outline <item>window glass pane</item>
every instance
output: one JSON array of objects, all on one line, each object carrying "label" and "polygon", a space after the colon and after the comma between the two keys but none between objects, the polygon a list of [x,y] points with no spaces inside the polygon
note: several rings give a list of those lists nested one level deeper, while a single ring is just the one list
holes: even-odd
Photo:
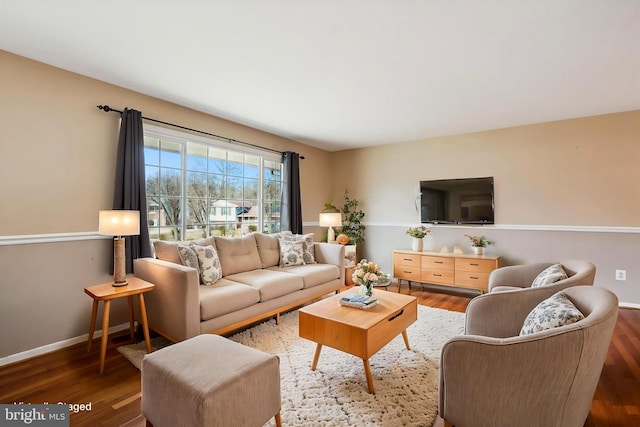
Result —
[{"label": "window glass pane", "polygon": [[215,200],[222,199],[226,197],[226,185],[224,175],[214,174],[208,174],[208,198]]},{"label": "window glass pane", "polygon": [[181,170],[169,169],[160,168],[160,174],[159,187],[158,194],[161,195],[179,197],[182,195],[181,174]]},{"label": "window glass pane", "polygon": [[244,195],[244,199],[250,199],[257,200],[258,196],[258,186],[259,184],[258,180],[249,179],[245,179],[244,182],[244,189],[243,187]]},{"label": "window glass pane", "polygon": [[187,197],[201,197],[206,198],[208,189],[207,188],[207,173],[191,172],[187,172]]},{"label": "window glass pane", "polygon": [[158,195],[159,191],[160,179],[159,180],[160,171],[158,167],[152,166],[147,165],[145,169],[146,183],[146,192],[148,197],[151,196]]},{"label": "window glass pane", "polygon": [[144,150],[145,164],[159,166],[160,158],[160,142],[158,138],[148,137],[144,137]]},{"label": "window glass pane", "polygon": [[182,144],[168,141],[161,140],[160,145],[161,143],[160,161],[160,165],[166,167],[178,168],[182,168]]},{"label": "window glass pane", "polygon": [[208,204],[206,199],[196,198],[187,198],[187,212],[188,214],[186,220],[186,225],[198,225],[202,226],[208,223],[209,220],[208,215]]},{"label": "window glass pane", "polygon": [[187,150],[187,170],[196,171],[200,171],[207,172],[207,165],[208,161],[207,156],[207,147],[199,144],[189,143]]},{"label": "window glass pane", "polygon": [[244,155],[244,178],[251,178],[258,179],[259,175],[260,158],[256,156],[248,155]]},{"label": "window glass pane", "polygon": [[242,198],[243,183],[241,178],[233,177],[228,177],[226,180],[226,197],[230,199],[235,199]]},{"label": "window glass pane", "polygon": [[243,175],[243,154],[241,153],[228,152],[228,156],[227,173],[230,175],[242,177]]}]

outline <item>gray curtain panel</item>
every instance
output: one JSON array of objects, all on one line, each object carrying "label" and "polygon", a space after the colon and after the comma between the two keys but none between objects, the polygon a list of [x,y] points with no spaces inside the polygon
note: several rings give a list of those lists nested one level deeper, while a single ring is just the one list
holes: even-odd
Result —
[{"label": "gray curtain panel", "polygon": [[303,232],[300,187],[299,169],[300,155],[294,152],[283,152],[283,177],[285,181],[282,192],[280,225],[282,230],[289,230],[296,234],[300,234]]},{"label": "gray curtain panel", "polygon": [[113,210],[140,210],[140,236],[127,236],[125,242],[126,248],[126,273],[133,273],[133,259],[144,257],[150,257],[152,254],[147,224],[146,186],[144,158],[144,143],[142,117],[142,112],[125,108],[121,116],[121,122],[118,146],[115,179],[115,185],[113,205]]}]

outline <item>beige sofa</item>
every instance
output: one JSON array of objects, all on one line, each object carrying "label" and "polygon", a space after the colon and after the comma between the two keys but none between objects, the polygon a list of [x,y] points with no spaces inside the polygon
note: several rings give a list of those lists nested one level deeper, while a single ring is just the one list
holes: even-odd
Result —
[{"label": "beige sofa", "polygon": [[339,290],[344,281],[344,245],[313,242],[310,246],[316,262],[300,265],[280,267],[281,257],[279,236],[275,235],[254,233],[241,237],[212,237],[194,243],[204,246],[215,246],[223,276],[211,285],[202,285],[197,269],[183,265],[175,242],[154,241],[155,258],[142,258],[134,260],[134,275],[156,285],[155,289],[145,295],[149,328],[175,342],[185,340],[203,333],[225,334],[253,323],[274,316],[279,323],[279,314],[317,299],[329,293]]}]

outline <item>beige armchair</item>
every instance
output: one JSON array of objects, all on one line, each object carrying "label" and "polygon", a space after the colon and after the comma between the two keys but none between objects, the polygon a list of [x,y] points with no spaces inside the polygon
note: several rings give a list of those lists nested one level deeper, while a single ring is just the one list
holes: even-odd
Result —
[{"label": "beige armchair", "polygon": [[465,335],[452,338],[442,348],[440,367],[439,411],[447,426],[466,427],[504,426],[535,427],[581,427],[586,420],[615,326],[618,309],[618,298],[608,289],[591,286],[576,286],[560,291],[584,314],[585,319],[575,323],[519,337],[525,318],[540,301],[523,292],[503,292],[484,294],[473,299],[467,309]]},{"label": "beige armchair", "polygon": [[[587,285],[593,285],[595,277],[596,269],[595,265],[585,260],[567,260],[554,263],[542,263],[508,266],[496,269],[489,276],[488,288],[489,292],[522,291],[532,294],[534,299],[543,300],[559,291],[572,286]],[[531,286],[537,275],[550,266],[557,263],[561,264],[567,274],[568,278],[559,281],[552,284],[533,288]]]}]

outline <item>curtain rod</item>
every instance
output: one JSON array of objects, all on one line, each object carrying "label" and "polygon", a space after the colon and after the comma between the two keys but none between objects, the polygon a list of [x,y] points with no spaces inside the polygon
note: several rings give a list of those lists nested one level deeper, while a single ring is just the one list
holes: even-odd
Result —
[{"label": "curtain rod", "polygon": [[[186,130],[222,139],[232,143],[242,144],[251,147],[269,151],[280,154],[284,154],[283,152],[273,149],[234,139],[195,129],[159,120],[142,116],[142,119]],[[124,111],[117,110],[112,108],[107,105],[98,105],[97,108],[105,112],[116,112],[122,114]],[[300,159],[304,159],[304,156],[300,156]]]}]

